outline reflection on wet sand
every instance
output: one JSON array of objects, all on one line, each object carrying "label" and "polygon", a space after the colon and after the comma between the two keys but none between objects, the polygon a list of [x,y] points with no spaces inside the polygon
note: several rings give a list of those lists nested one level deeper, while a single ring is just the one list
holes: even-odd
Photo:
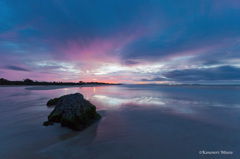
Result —
[{"label": "reflection on wet sand", "polygon": [[[171,87],[164,86],[160,87],[156,86],[133,86],[120,86],[86,87],[82,88],[74,87],[46,90],[42,88],[28,90],[23,87],[0,87],[0,154],[1,158],[17,158],[21,159],[32,158],[45,158],[49,159],[74,158],[87,158],[107,159],[118,158],[136,158],[140,159],[151,158],[164,158],[168,159],[175,158],[203,158],[207,156],[200,156],[198,151],[203,150],[225,150],[234,152],[234,156],[223,156],[228,158],[240,158],[239,150],[240,144],[240,128],[239,124],[240,118],[240,111],[239,107],[240,99],[240,88],[223,86],[209,87],[211,86],[201,87]],[[97,110],[103,117],[100,121],[81,132],[75,132],[70,129],[61,127],[59,123],[46,128],[42,125],[53,108],[47,108],[46,103],[49,99],[76,92],[82,93],[86,99],[97,106]]]},{"label": "reflection on wet sand", "polygon": [[62,141],[69,140],[73,138],[75,139],[71,142],[71,145],[79,144],[80,145],[84,145],[89,144],[96,138],[97,134],[97,132],[99,121],[93,124],[89,127],[83,131],[72,131],[62,134],[59,135],[59,139]]},{"label": "reflection on wet sand", "polygon": [[118,98],[102,95],[95,95],[91,98],[93,99],[101,101],[105,101],[105,103],[109,106],[113,107],[120,106],[123,104],[134,103],[134,104],[147,105],[165,105],[165,104],[160,98],[154,97],[143,97],[127,98]]}]

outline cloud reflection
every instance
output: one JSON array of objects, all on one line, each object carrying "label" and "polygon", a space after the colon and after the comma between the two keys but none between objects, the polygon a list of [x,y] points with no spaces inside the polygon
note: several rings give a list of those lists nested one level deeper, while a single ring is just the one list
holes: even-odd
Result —
[{"label": "cloud reflection", "polygon": [[[126,105],[130,106],[149,107],[155,106],[159,108],[163,111],[166,112],[173,114],[188,115],[192,114],[192,115],[197,113],[195,110],[195,108],[197,108],[192,105],[194,102],[185,101],[181,100],[169,99],[163,99],[160,97],[142,96],[130,98],[121,98],[113,97],[105,95],[92,95],[94,96],[90,99],[93,101],[100,103],[109,109],[110,108],[115,109],[119,109],[123,106],[127,106]],[[195,101],[195,104],[199,104],[200,103],[196,103]]]}]

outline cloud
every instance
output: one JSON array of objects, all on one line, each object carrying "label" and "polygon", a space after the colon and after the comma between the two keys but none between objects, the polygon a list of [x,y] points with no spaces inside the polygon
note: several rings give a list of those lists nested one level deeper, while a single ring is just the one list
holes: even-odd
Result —
[{"label": "cloud", "polygon": [[21,67],[13,65],[10,65],[6,66],[6,68],[11,70],[18,71],[25,71],[30,72],[31,70]]},{"label": "cloud", "polygon": [[[96,79],[119,78],[118,73],[123,77],[121,82],[128,81],[131,77],[131,82],[142,79],[149,80],[153,79],[158,80],[164,80],[165,77],[156,75],[157,73],[168,76],[173,80],[171,76],[175,75],[177,80],[182,80],[173,71],[177,69],[181,72],[185,68],[201,73],[202,68],[209,67],[218,67],[224,65],[237,66],[240,48],[240,16],[240,3],[236,0],[191,0],[173,0],[169,1],[159,0],[104,0],[100,1],[90,0],[85,1],[71,0],[73,1],[61,0],[23,1],[3,0],[0,3],[0,24],[0,48],[1,67],[10,66],[5,74],[7,77],[11,77],[11,70],[20,72],[13,78],[22,76],[23,70],[28,76],[28,73],[39,79],[45,80],[46,78],[59,80]],[[194,80],[193,76],[185,74],[184,77]],[[19,67],[17,66],[25,66],[31,70]],[[8,64],[15,64],[13,67]]]},{"label": "cloud", "polygon": [[[240,19],[238,15],[240,14],[240,10],[226,11],[220,14],[212,15],[195,15],[195,17],[188,19],[183,19],[177,23],[163,29],[158,30],[154,35],[149,34],[129,43],[129,44],[122,48],[122,58],[123,60],[136,58],[137,59],[155,60],[159,60],[169,58],[176,56],[188,55],[207,54],[210,52],[218,51],[227,47],[233,48],[238,46],[239,42],[240,32],[238,28],[240,27]],[[176,20],[182,17],[178,15],[175,15]],[[175,19],[170,19],[165,23],[169,23]],[[237,54],[236,50],[234,53],[232,54]],[[187,16],[191,17],[190,15]]]},{"label": "cloud", "polygon": [[124,65],[134,65],[139,64],[141,63],[134,60],[126,59],[128,60],[124,60],[120,62]]},{"label": "cloud", "polygon": [[157,81],[167,81],[167,79],[165,78],[159,77],[155,77],[151,79],[142,79],[140,80],[146,82]]},{"label": "cloud", "polygon": [[216,81],[216,82],[220,81],[224,81],[228,80],[231,81],[236,80],[240,80],[240,68],[231,66],[220,66],[222,67],[208,68],[200,68],[192,69],[176,70],[168,72],[162,74],[163,77],[155,77],[151,79],[142,79],[142,81],[169,81],[186,82],[203,82]]}]

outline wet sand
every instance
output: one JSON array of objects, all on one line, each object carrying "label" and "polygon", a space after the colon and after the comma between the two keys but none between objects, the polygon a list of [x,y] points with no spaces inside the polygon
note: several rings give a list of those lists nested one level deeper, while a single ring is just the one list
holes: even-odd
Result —
[{"label": "wet sand", "polygon": [[[121,86],[96,87],[94,88],[67,88],[48,90],[28,90],[24,87],[0,88],[1,93],[0,104],[1,102],[0,119],[0,155],[2,159],[14,158],[38,158],[63,159],[67,158],[108,159],[136,159],[156,158],[171,159],[191,159],[200,158],[223,159],[240,158],[239,150],[240,144],[240,125],[239,127],[240,116],[237,98],[239,94],[238,90],[232,90],[228,91],[229,96],[224,94],[226,100],[222,101],[218,99],[226,89],[226,88],[209,91],[216,96],[216,100],[209,97],[209,95],[204,96],[209,90],[183,88],[179,89],[173,88],[152,88],[152,89]],[[97,110],[103,117],[100,121],[81,132],[75,131],[62,127],[58,124],[46,127],[42,125],[53,108],[46,108],[46,101],[50,98],[74,92],[78,92],[83,93],[85,97],[97,106]],[[199,151],[233,151],[234,155],[200,155]],[[188,96],[182,94],[176,95],[184,89]],[[200,97],[195,96],[200,92],[204,94]],[[189,98],[190,95],[194,95],[195,99]]]}]

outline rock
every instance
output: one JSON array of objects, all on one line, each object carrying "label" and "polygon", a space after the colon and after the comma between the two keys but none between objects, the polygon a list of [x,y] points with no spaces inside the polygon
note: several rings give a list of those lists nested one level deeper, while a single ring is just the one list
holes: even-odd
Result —
[{"label": "rock", "polygon": [[53,125],[55,123],[47,121],[43,123],[44,126]]},{"label": "rock", "polygon": [[58,98],[54,98],[53,101],[57,103],[54,109],[48,117],[48,121],[43,123],[45,124],[43,125],[51,125],[48,123],[54,122],[61,123],[62,126],[65,126],[75,130],[80,130],[84,128],[85,128],[101,118],[101,117],[96,111],[96,107],[88,101],[84,99],[83,95],[79,93],[74,93],[76,94],[71,94],[62,96]]},{"label": "rock", "polygon": [[57,98],[51,99],[47,102],[47,106],[52,106],[56,105],[58,101],[61,97]]}]

